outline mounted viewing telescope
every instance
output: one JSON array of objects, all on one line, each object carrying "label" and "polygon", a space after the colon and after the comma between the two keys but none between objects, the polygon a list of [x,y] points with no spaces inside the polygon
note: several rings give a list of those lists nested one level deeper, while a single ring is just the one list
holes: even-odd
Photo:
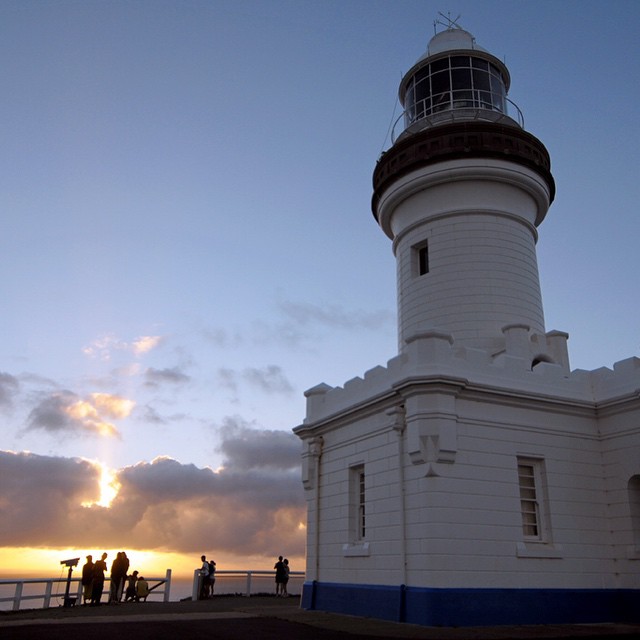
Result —
[{"label": "mounted viewing telescope", "polygon": [[60,564],[69,567],[74,567],[78,565],[80,558],[76,558],[72,559],[69,559],[60,561]]},{"label": "mounted viewing telescope", "polygon": [[60,561],[60,564],[68,567],[68,572],[65,591],[64,599],[63,603],[63,607],[70,607],[75,606],[77,598],[69,596],[70,591],[71,579],[73,568],[78,565],[80,558],[69,559]]}]

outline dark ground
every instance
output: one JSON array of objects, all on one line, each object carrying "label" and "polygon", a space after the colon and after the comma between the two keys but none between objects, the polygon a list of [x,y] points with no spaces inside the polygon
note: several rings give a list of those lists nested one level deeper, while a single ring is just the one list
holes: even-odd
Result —
[{"label": "dark ground", "polygon": [[498,627],[450,628],[423,627],[300,609],[298,597],[283,599],[270,596],[256,596],[249,598],[238,596],[219,596],[211,600],[198,602],[134,603],[88,607],[37,609],[14,612],[0,612],[0,640],[73,640],[78,637],[87,640],[109,640],[123,636],[131,640],[200,640],[328,640],[332,638],[345,638],[349,640],[363,640],[375,638],[413,638],[427,640],[535,640],[578,639],[601,640],[640,639],[640,625],[603,624],[595,625],[554,625]]}]

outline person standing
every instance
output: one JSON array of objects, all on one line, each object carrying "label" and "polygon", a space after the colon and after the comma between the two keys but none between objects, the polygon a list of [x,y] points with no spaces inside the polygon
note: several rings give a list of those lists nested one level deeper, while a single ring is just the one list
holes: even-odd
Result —
[{"label": "person standing", "polygon": [[283,593],[283,586],[285,575],[285,566],[283,562],[283,557],[279,556],[277,561],[274,566],[275,572],[276,596],[281,596]]},{"label": "person standing", "polygon": [[214,592],[215,580],[216,565],[215,561],[211,560],[208,563],[209,569],[209,573],[208,577],[209,583],[209,597],[213,597]]},{"label": "person standing", "polygon": [[288,597],[287,585],[288,585],[290,569],[288,559],[285,558],[283,561],[284,569],[283,581],[281,587],[281,595],[284,597]]},{"label": "person standing", "polygon": [[110,590],[108,602],[111,603],[115,603],[119,602],[118,593],[120,589],[120,585],[123,581],[126,575],[126,571],[124,571],[124,565],[123,552],[118,552],[116,558],[113,562],[111,567],[110,582]]},{"label": "person standing", "polygon": [[92,555],[87,555],[86,558],[87,562],[83,565],[81,583],[83,587],[83,603],[85,606],[89,600],[90,603],[92,596],[93,577],[94,565],[92,559]]},{"label": "person standing", "polygon": [[117,600],[119,603],[122,599],[123,594],[127,576],[130,565],[130,562],[126,553],[127,552],[122,551],[122,574],[121,579],[118,586],[117,596]]},{"label": "person standing", "polygon": [[200,588],[199,591],[199,599],[205,599],[208,597],[209,587],[209,572],[210,574],[209,564],[206,559],[206,555],[201,556],[202,565],[199,571]]},{"label": "person standing", "polygon": [[107,569],[106,559],[108,555],[106,552],[102,554],[101,559],[95,562],[93,572],[93,580],[92,589],[91,606],[99,606],[104,586],[105,576],[105,572]]}]

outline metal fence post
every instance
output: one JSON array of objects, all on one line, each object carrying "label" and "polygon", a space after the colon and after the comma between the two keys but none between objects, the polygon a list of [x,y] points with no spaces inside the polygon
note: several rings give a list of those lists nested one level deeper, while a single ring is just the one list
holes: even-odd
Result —
[{"label": "metal fence post", "polygon": [[196,569],[194,572],[194,576],[192,590],[192,601],[196,601],[199,599],[200,585],[200,570]]},{"label": "metal fence post", "polygon": [[78,583],[77,600],[75,601],[79,604],[83,604],[84,602],[84,588],[82,584],[82,582],[79,578]]},{"label": "metal fence post", "polygon": [[172,571],[171,569],[167,569],[166,574],[165,581],[164,598],[164,602],[169,602],[170,600],[171,577]]},{"label": "metal fence post", "polygon": [[53,581],[47,581],[46,584],[44,597],[43,608],[49,608],[53,583]]},{"label": "metal fence post", "polygon": [[19,610],[23,589],[23,582],[17,582],[14,595],[13,607],[14,612],[15,611]]}]

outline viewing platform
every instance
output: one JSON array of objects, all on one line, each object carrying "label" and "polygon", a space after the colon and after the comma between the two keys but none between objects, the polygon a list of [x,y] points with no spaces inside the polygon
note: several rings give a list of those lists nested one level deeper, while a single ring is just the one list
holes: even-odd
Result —
[{"label": "viewing platform", "polygon": [[[368,638],[411,638],[432,640],[515,640],[587,638],[593,640],[640,637],[640,625],[603,624],[585,625],[544,625],[461,628],[425,627],[318,611],[308,611],[300,608],[300,599],[296,596],[286,598],[261,595],[248,598],[241,596],[215,596],[209,600],[195,601],[122,603],[113,605],[65,607],[0,612],[0,637],[15,640],[39,637],[56,640],[85,636],[97,640],[111,639],[114,633],[125,633],[137,639],[172,640],[177,637],[214,637],[229,640],[249,640],[281,637],[296,640],[326,640],[343,637],[353,640]],[[114,629],[113,624],[121,624],[123,629]]]}]

